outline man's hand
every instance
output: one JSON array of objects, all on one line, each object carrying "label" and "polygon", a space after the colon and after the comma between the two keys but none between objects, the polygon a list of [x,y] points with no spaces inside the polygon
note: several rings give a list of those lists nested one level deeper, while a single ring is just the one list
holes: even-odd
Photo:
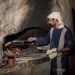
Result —
[{"label": "man's hand", "polygon": [[35,37],[31,37],[26,40],[29,42],[37,41],[35,40],[38,38]]}]

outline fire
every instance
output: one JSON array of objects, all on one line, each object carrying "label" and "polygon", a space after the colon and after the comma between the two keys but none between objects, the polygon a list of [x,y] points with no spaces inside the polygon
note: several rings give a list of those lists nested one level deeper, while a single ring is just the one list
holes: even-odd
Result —
[{"label": "fire", "polygon": [[14,52],[19,52],[23,50],[19,47],[15,47],[14,49],[13,47]]},{"label": "fire", "polygon": [[15,54],[13,53],[18,54],[22,53],[22,49],[19,47],[16,47],[12,48],[8,48],[6,49],[9,54],[11,54],[9,53]]}]

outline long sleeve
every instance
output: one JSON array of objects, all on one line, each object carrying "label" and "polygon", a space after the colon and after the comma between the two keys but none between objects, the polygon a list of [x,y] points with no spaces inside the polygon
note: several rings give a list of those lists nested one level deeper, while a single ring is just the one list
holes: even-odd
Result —
[{"label": "long sleeve", "polygon": [[69,30],[68,29],[65,35],[65,46],[64,44],[65,48],[73,48],[73,39],[72,32]]},{"label": "long sleeve", "polygon": [[50,32],[48,32],[48,33],[45,37],[41,37],[37,38],[36,43],[36,44],[40,46],[41,45],[47,45],[50,41]]}]

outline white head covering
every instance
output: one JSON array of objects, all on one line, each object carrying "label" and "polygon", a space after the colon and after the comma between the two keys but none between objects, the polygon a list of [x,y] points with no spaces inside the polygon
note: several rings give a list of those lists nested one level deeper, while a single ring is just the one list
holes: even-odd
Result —
[{"label": "white head covering", "polygon": [[61,26],[62,24],[64,27],[64,24],[62,20],[61,16],[59,12],[53,12],[47,16],[47,18],[52,19],[53,18],[57,19]]}]

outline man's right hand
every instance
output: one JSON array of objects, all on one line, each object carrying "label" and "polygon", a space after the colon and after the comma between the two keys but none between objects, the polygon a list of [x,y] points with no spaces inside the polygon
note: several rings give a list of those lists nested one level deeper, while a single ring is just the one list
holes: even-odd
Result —
[{"label": "man's right hand", "polygon": [[29,42],[37,41],[35,40],[38,38],[35,37],[30,37],[26,40]]}]

